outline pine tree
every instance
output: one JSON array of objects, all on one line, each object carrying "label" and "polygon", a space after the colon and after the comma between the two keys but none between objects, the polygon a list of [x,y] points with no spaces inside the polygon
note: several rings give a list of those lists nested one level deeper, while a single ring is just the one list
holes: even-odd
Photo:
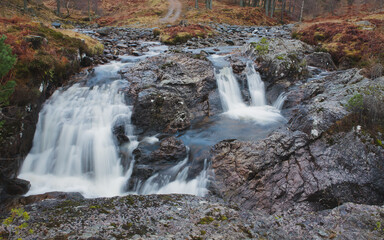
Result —
[{"label": "pine tree", "polygon": [[6,36],[2,36],[0,39],[0,78],[4,77],[10,70],[12,68],[16,61],[16,57],[12,54],[12,50],[10,46],[6,44],[5,43]]}]

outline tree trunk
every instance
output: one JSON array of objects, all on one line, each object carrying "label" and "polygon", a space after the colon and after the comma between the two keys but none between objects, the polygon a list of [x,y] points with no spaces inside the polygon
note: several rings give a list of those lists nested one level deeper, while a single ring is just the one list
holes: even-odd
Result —
[{"label": "tree trunk", "polygon": [[283,22],[284,14],[286,6],[286,0],[282,0],[282,4],[281,17],[281,22]]},{"label": "tree trunk", "polygon": [[304,6],[304,1],[306,0],[302,0],[302,3],[300,15],[300,21],[299,19],[300,23],[302,21]]},{"label": "tree trunk", "polygon": [[271,19],[273,16],[275,11],[276,1],[277,0],[273,0],[272,2],[271,11]]},{"label": "tree trunk", "polygon": [[212,0],[206,0],[206,8],[212,10]]},{"label": "tree trunk", "polygon": [[198,5],[198,0],[195,0],[195,8],[198,9],[199,8]]},{"label": "tree trunk", "polygon": [[27,12],[27,0],[24,0],[24,12]]},{"label": "tree trunk", "polygon": [[60,10],[61,5],[61,1],[60,0],[56,0],[57,6],[57,14],[60,18],[61,15]]},{"label": "tree trunk", "polygon": [[88,9],[89,21],[93,20],[91,18],[91,5],[90,0],[88,0]]},{"label": "tree trunk", "polygon": [[268,17],[269,12],[269,8],[270,2],[272,0],[265,0],[265,12]]}]

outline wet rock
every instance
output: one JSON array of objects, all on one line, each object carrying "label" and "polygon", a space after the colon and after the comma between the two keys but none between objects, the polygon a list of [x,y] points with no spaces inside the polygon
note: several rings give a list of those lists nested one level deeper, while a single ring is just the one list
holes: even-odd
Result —
[{"label": "wet rock", "polygon": [[319,52],[315,52],[315,53],[310,54],[305,57],[306,60],[308,65],[324,69],[329,71],[333,71],[337,69],[335,64],[332,59],[331,55],[328,53]]},{"label": "wet rock", "polygon": [[92,60],[94,59],[88,56],[84,56],[81,60],[81,66],[84,67],[88,67],[92,65],[94,60]]},{"label": "wet rock", "polygon": [[[384,181],[384,163],[379,159],[384,159],[384,150],[370,144],[365,144],[363,140],[356,136],[354,132],[341,133],[332,137],[332,143],[325,137],[319,139],[312,143],[308,139],[307,135],[301,132],[278,131],[263,141],[255,142],[232,142],[224,141],[216,145],[213,151],[212,166],[214,170],[216,179],[216,190],[226,199],[237,203],[241,206],[248,209],[263,209],[273,213],[300,207],[309,210],[329,209],[345,202],[351,202],[370,204],[382,204],[384,200],[384,189],[381,185]],[[361,159],[368,159],[362,162]]]},{"label": "wet rock", "polygon": [[227,40],[224,42],[231,46],[235,45],[234,41],[232,40]]},{"label": "wet rock", "polygon": [[358,70],[352,69],[347,71],[333,73],[302,85],[289,93],[287,105],[287,114],[290,118],[287,129],[282,129],[273,133],[266,139],[256,142],[232,142],[224,141],[216,145],[213,151],[212,166],[215,172],[217,192],[226,199],[238,203],[245,208],[254,209],[260,208],[272,212],[280,212],[295,208],[310,210],[328,209],[349,201],[366,204],[382,204],[384,200],[384,188],[380,186],[384,180],[383,164],[384,154],[384,149],[371,143],[367,137],[351,129],[340,132],[329,131],[337,121],[347,116],[347,112],[344,106],[354,92],[369,86],[370,81],[359,74]]},{"label": "wet rock", "polygon": [[173,162],[182,160],[186,158],[187,156],[187,151],[186,147],[181,140],[179,140],[174,137],[169,137],[161,141],[159,149],[155,151],[151,154],[151,158],[155,160],[156,161],[173,161]]},{"label": "wet rock", "polygon": [[1,179],[0,185],[3,186],[3,194],[16,195],[22,195],[28,192],[31,186],[30,182],[26,180],[15,178],[13,178],[9,179],[2,175],[0,181]]},{"label": "wet rock", "polygon": [[124,143],[125,143],[129,142],[129,138],[125,135],[125,127],[122,125],[117,125],[119,126],[115,126],[112,131],[114,135],[116,138],[116,139],[120,146],[121,145]]},{"label": "wet rock", "polygon": [[[186,129],[189,125],[191,120],[197,117],[209,115],[209,111],[214,111],[209,104],[209,93],[216,88],[216,81],[213,73],[213,69],[209,62],[193,58],[186,54],[175,54],[151,58],[139,63],[136,67],[130,68],[124,76],[131,83],[130,88],[127,93],[135,101],[133,115],[134,123],[146,130],[158,130],[168,132],[174,132]],[[143,123],[148,120],[153,122]],[[147,116],[143,120],[142,115]]]},{"label": "wet rock", "polygon": [[313,48],[310,46],[298,40],[279,38],[270,39],[260,40],[259,42],[251,44],[247,53],[257,62],[259,66],[258,70],[262,76],[264,81],[273,83],[283,79],[287,79],[291,81],[295,81],[299,79],[303,79],[308,76],[308,71],[306,62],[304,58],[306,54],[313,52]]},{"label": "wet rock", "polygon": [[133,51],[132,54],[134,56],[142,56],[143,54],[138,51]]},{"label": "wet rock", "polygon": [[146,131],[150,131],[173,133],[184,130],[190,126],[190,113],[183,99],[170,93],[150,91],[145,90],[140,92],[137,101],[136,101],[132,115],[132,123]]}]

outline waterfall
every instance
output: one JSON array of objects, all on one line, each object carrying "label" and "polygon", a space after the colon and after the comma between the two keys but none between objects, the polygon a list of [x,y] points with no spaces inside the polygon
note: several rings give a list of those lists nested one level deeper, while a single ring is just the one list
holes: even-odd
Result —
[{"label": "waterfall", "polygon": [[223,67],[225,68],[220,69],[218,74],[215,71],[215,76],[217,80],[218,90],[219,88],[220,97],[222,104],[223,110],[226,111],[240,107],[245,107],[245,104],[243,102],[238,83],[232,71],[232,68],[228,67]]},{"label": "waterfall", "polygon": [[204,161],[204,168],[196,178],[189,180],[187,179],[190,167],[186,165],[189,159],[188,155],[184,160],[180,162],[176,165],[166,170],[162,173],[158,173],[149,178],[142,186],[138,192],[140,194],[165,194],[170,193],[191,194],[200,196],[204,196],[208,191],[206,188],[208,181],[208,174],[209,168],[208,163],[206,159]]},{"label": "waterfall", "polygon": [[[125,105],[124,95],[118,91],[125,85],[122,81],[115,81],[110,84],[89,88],[76,84],[64,91],[56,91],[45,105],[40,113],[32,149],[26,158],[22,167],[20,177],[31,181],[32,187],[29,194],[40,193],[50,191],[78,191],[88,196],[113,196],[121,194],[125,180],[112,129],[116,123],[126,125],[125,129],[129,131],[131,112],[130,106]],[[127,135],[132,134],[127,131]]]},{"label": "waterfall", "polygon": [[[248,84],[248,87],[251,99],[250,107],[243,101],[239,85],[231,67],[226,63],[222,56],[214,56],[210,58],[216,68],[215,75],[222,104],[224,114],[234,119],[249,120],[262,125],[279,122],[286,122],[285,118],[280,113],[280,109],[273,106],[266,105],[265,92],[264,84],[261,79],[260,74],[256,71],[252,62],[248,62],[245,70]],[[283,106],[281,102],[279,106]]]},{"label": "waterfall", "polygon": [[249,91],[250,93],[252,106],[262,106],[266,105],[265,92],[264,82],[261,79],[260,75],[254,68],[253,64],[250,62],[248,62],[245,70],[246,72],[247,79]]},{"label": "waterfall", "polygon": [[274,103],[273,106],[278,109],[281,110],[287,97],[285,92],[284,92],[280,94]]},{"label": "waterfall", "polygon": [[[155,56],[167,49],[163,46],[156,45],[150,48],[146,55],[137,57],[129,56],[122,57],[123,61],[117,61],[96,67],[93,73],[88,76],[85,86],[78,83],[66,89],[57,90],[44,105],[40,113],[31,151],[27,156],[21,168],[19,177],[31,181],[31,188],[27,195],[39,194],[52,191],[79,192],[86,197],[109,197],[128,194],[125,190],[128,182],[132,176],[136,162],[132,153],[142,141],[153,145],[160,140],[154,136],[146,136],[140,142],[134,134],[134,127],[131,123],[132,106],[126,105],[124,93],[120,90],[127,88],[129,83],[122,80],[118,71],[150,56]],[[133,194],[182,193],[200,195],[206,194],[208,164],[205,162],[204,168],[196,178],[188,180],[189,168],[189,157],[164,171],[156,173],[140,185]],[[130,140],[126,143],[119,143],[114,133],[116,127],[126,135]],[[120,155],[124,156],[123,160]]]}]

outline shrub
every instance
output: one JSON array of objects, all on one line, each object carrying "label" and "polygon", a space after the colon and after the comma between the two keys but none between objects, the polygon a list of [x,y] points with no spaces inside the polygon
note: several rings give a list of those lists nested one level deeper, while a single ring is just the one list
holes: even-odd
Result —
[{"label": "shrub", "polygon": [[377,131],[381,131],[384,124],[384,86],[378,85],[374,85],[360,90],[360,93],[356,93],[355,95],[350,98],[345,108],[353,113],[358,115],[359,124],[363,125],[373,130]]},{"label": "shrub", "polygon": [[8,239],[14,239],[12,238],[20,239],[22,238],[17,238],[20,234],[22,232],[27,232],[30,234],[34,233],[32,229],[28,229],[28,224],[27,222],[30,218],[29,214],[24,209],[20,208],[18,209],[12,209],[11,211],[11,215],[3,221],[3,223],[2,227],[6,229],[8,232]]},{"label": "shrub", "polygon": [[2,36],[0,39],[0,78],[4,77],[12,68],[16,61],[16,57],[12,54],[12,50],[10,46],[4,43],[6,36]]},{"label": "shrub", "polygon": [[9,99],[10,97],[13,93],[15,89],[16,83],[15,81],[8,81],[5,85],[1,86],[0,84],[0,107],[8,106],[9,104]]}]

